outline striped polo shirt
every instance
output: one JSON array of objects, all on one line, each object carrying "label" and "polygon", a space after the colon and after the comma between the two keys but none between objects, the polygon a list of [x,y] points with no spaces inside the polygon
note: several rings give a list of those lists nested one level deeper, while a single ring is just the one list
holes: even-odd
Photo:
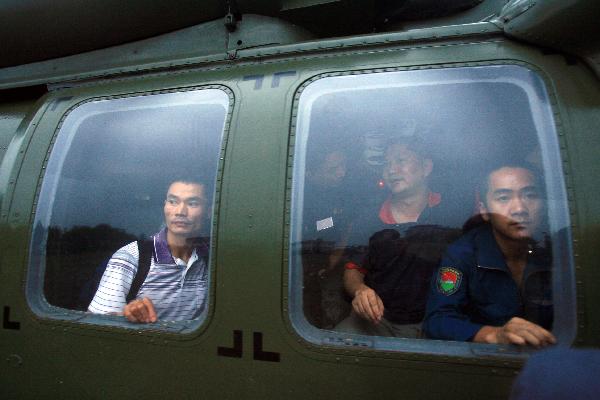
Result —
[{"label": "striped polo shirt", "polygon": [[[149,272],[138,293],[137,298],[147,297],[152,300],[159,320],[167,321],[188,320],[199,317],[205,306],[208,278],[208,271],[207,264],[208,248],[205,243],[195,248],[188,262],[173,257],[167,245],[166,227],[153,237],[154,249]],[[138,265],[139,253],[137,242],[132,242],[118,250],[110,259],[100,282],[99,287],[88,309],[91,313],[108,314],[122,314],[126,302],[126,298],[137,270]]]}]

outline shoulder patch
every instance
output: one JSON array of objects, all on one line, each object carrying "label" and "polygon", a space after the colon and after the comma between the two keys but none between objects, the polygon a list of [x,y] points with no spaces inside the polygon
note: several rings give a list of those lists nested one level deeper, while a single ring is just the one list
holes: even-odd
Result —
[{"label": "shoulder patch", "polygon": [[450,267],[442,267],[439,271],[437,279],[437,288],[439,292],[447,296],[451,295],[457,292],[460,287],[462,279],[462,272],[454,268]]}]

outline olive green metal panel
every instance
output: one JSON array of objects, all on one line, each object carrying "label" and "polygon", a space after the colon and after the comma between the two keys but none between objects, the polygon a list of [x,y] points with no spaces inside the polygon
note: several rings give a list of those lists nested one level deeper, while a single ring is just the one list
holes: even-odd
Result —
[{"label": "olive green metal panel", "polygon": [[235,50],[267,45],[281,45],[310,39],[312,36],[302,29],[269,17],[248,15],[239,24],[235,32],[229,33],[220,19],[137,42],[46,61],[1,69],[0,77],[0,89],[5,88],[62,82],[77,79],[127,73],[138,73],[143,70],[178,67],[193,64],[229,60],[231,55],[235,58]]},{"label": "olive green metal panel", "polygon": [[[273,23],[268,19],[263,18],[253,21],[261,24],[250,24],[247,35],[245,29],[240,29],[240,33],[234,33],[229,36],[238,48],[224,53],[217,53],[212,55],[196,56],[201,51],[190,48],[174,50],[180,57],[174,59],[160,53],[165,43],[160,37],[151,41],[157,45],[149,44],[148,51],[135,55],[137,45],[126,46],[122,48],[109,49],[45,62],[4,69],[0,75],[0,89],[4,89],[34,85],[51,84],[58,87],[69,86],[78,81],[129,75],[136,75],[146,72],[165,72],[195,67],[200,68],[226,67],[238,60],[246,59],[252,61],[266,56],[308,54],[312,52],[332,51],[337,52],[348,49],[390,43],[411,43],[415,41],[433,41],[438,42],[452,39],[458,36],[471,36],[475,40],[482,40],[485,35],[497,35],[503,31],[491,22],[426,29],[418,29],[413,31],[324,40],[315,40],[274,47],[273,33],[278,35],[277,42],[303,38],[307,39],[306,33],[301,30],[289,28],[288,24]],[[258,27],[264,28],[266,33],[252,36]],[[197,30],[192,28],[181,35],[191,33],[195,37]],[[266,46],[253,45],[261,42]]]},{"label": "olive green metal panel", "polygon": [[[391,68],[436,68],[513,63],[530,67],[542,76],[551,95],[561,146],[573,230],[577,285],[578,334],[575,346],[599,347],[600,323],[597,316],[600,246],[600,201],[596,193],[600,178],[597,158],[600,142],[596,131],[600,123],[600,81],[585,66],[502,37],[500,28],[490,23],[312,42],[258,49],[236,49],[231,59],[162,61],[149,67],[134,64],[93,81],[94,74],[69,76],[82,80],[55,87],[47,96],[21,102],[9,98],[0,104],[0,140],[6,148],[0,173],[1,212],[0,217],[0,301],[3,323],[0,329],[0,398],[164,398],[170,396],[180,398],[356,398],[507,398],[512,380],[526,358],[526,353],[509,354],[474,346],[460,356],[431,353],[398,352],[311,345],[296,333],[288,320],[288,274],[286,213],[290,213],[289,195],[291,131],[295,91],[307,80],[322,73]],[[197,332],[179,334],[77,323],[66,311],[63,320],[34,314],[28,305],[25,284],[28,272],[29,248],[37,196],[52,138],[66,112],[80,102],[97,97],[194,87],[207,84],[227,86],[233,93],[233,109],[224,152],[215,232],[216,252],[213,258],[209,317]],[[239,357],[220,356],[220,348],[234,349]]]},{"label": "olive green metal panel", "polygon": [[[8,218],[2,220],[2,240],[0,304],[10,306],[9,320],[19,324],[20,330],[0,329],[0,346],[3,362],[2,393],[5,398],[70,397],[74,393],[85,398],[163,398],[170,395],[191,398],[245,398],[272,397],[305,398],[309,396],[359,398],[376,394],[382,398],[465,398],[504,398],[523,358],[500,357],[494,355],[458,357],[319,347],[307,343],[293,331],[287,319],[286,302],[285,213],[289,205],[286,198],[289,133],[294,92],[305,80],[320,73],[390,67],[445,66],[521,61],[542,71],[558,101],[556,108],[561,121],[568,184],[572,191],[573,218],[578,249],[578,276],[587,282],[579,287],[581,320],[580,345],[597,345],[592,305],[598,300],[588,279],[598,276],[592,269],[598,256],[592,232],[597,229],[599,200],[584,188],[599,184],[591,158],[597,143],[588,131],[598,120],[597,81],[579,66],[568,66],[560,56],[545,56],[536,50],[499,39],[484,41],[447,41],[444,46],[398,45],[364,46],[328,54],[326,50],[233,63],[226,68],[134,78],[59,91],[50,95],[29,124],[21,142],[13,144],[25,152],[23,159],[15,159],[11,168],[19,171],[15,190],[8,190],[12,200]],[[84,325],[34,316],[27,306],[23,285],[26,278],[29,241],[35,196],[52,135],[65,111],[79,101],[97,96],[194,86],[204,84],[223,84],[233,91],[235,102],[223,164],[220,205],[216,213],[217,222],[212,305],[215,309],[202,334],[181,335]],[[218,347],[234,347],[234,331],[241,331],[241,358],[218,356]],[[261,353],[279,353],[279,362],[260,360]],[[272,88],[273,76],[283,72],[288,73]],[[247,77],[263,77],[261,89],[256,89],[256,80]],[[441,380],[453,382],[451,386],[430,384]],[[58,97],[70,99],[50,107]],[[260,334],[260,347],[255,341],[255,335]]]},{"label": "olive green metal panel", "polygon": [[579,334],[577,346],[600,346],[600,319],[595,315],[600,299],[600,294],[596,287],[600,279],[600,269],[595,266],[600,256],[600,247],[598,243],[600,228],[600,218],[598,194],[598,188],[600,184],[600,166],[597,161],[600,148],[600,136],[597,129],[600,123],[600,90],[598,78],[582,64],[567,65],[565,73],[554,74],[556,87],[564,95],[559,98],[558,108],[564,111],[559,122],[564,126],[562,139],[565,143],[564,154],[565,163],[564,168],[567,175],[567,185],[569,193],[574,236],[574,246],[577,278],[577,291]]},{"label": "olive green metal panel", "polygon": [[505,32],[509,35],[537,45],[584,57],[600,77],[600,26],[597,22],[600,18],[600,3],[594,0],[548,0],[544,1],[522,0],[510,1],[499,17],[499,22],[503,23]]},{"label": "olive green metal panel", "polygon": [[1,163],[5,153],[20,124],[23,120],[27,112],[31,106],[31,102],[12,102],[8,103],[0,103],[0,163]]},{"label": "olive green metal panel", "polygon": [[0,66],[16,65],[74,54],[150,37],[221,17],[226,13],[226,2],[221,0],[198,1],[182,0],[167,2],[160,0],[132,0],[124,2],[118,0],[92,1],[56,0],[52,1],[4,1],[0,7],[2,22],[0,26],[0,35],[3,45],[0,51]]}]

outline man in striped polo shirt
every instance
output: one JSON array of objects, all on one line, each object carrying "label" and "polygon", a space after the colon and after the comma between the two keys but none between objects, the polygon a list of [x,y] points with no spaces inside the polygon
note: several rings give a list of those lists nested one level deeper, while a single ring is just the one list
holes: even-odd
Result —
[{"label": "man in striped polo shirt", "polygon": [[148,274],[140,287],[135,299],[128,303],[126,299],[138,268],[139,252],[137,242],[133,242],[118,250],[111,258],[102,277],[99,287],[88,309],[92,313],[124,315],[131,323],[151,323],[160,320],[187,320],[199,317],[204,308],[207,289],[208,259],[208,245],[199,238],[203,220],[208,208],[205,185],[192,179],[177,179],[170,184],[164,205],[164,214],[166,227],[153,237],[154,247]]}]

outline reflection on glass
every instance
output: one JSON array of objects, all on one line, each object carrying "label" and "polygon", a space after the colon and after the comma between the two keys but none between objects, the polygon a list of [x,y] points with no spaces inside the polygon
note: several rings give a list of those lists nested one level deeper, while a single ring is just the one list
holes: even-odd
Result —
[{"label": "reflection on glass", "polygon": [[[135,247],[129,254],[137,258],[137,242],[152,240],[154,248],[148,279],[139,290],[139,296],[152,297],[152,278],[157,264],[178,265],[179,277],[166,285],[174,284],[175,280],[202,282],[202,290],[196,290],[202,300],[196,309],[204,309],[204,293],[207,280],[212,207],[224,125],[229,106],[229,96],[221,90],[206,89],[183,92],[92,101],[81,105],[67,115],[57,136],[43,181],[32,244],[32,276],[29,282],[31,298],[43,288],[45,299],[50,305],[66,309],[86,311],[102,279],[114,278],[115,274],[102,278],[105,269],[114,271],[123,259],[123,249]],[[168,250],[169,259],[161,258],[159,241],[151,239],[157,232],[169,237],[172,230],[183,230],[195,220],[189,216],[198,206],[197,201],[202,202],[202,212],[193,231],[186,239],[202,238],[205,254],[198,251],[180,253]],[[188,199],[189,190],[171,192],[177,199],[165,198],[174,180],[188,182],[201,182],[202,199]],[[173,320],[196,318],[200,313],[165,313],[158,305],[157,310],[162,319]],[[196,275],[188,263],[190,257],[201,259],[204,266]],[[176,217],[167,216],[167,205],[174,205]],[[124,281],[128,286],[133,275],[129,274]],[[137,260],[125,260],[137,267]],[[173,204],[183,199],[183,207]]]},{"label": "reflection on glass", "polygon": [[499,165],[491,167],[483,176],[480,186],[480,214],[484,223],[468,232],[458,241],[448,248],[437,272],[429,296],[426,318],[423,326],[428,338],[491,343],[530,345],[538,347],[555,343],[555,337],[550,333],[552,322],[551,250],[548,245],[545,208],[540,180],[535,168],[524,163],[504,162]]},{"label": "reflection on glass", "polygon": [[131,322],[140,323],[156,322],[158,320],[189,320],[199,317],[204,308],[207,293],[208,253],[208,238],[202,236],[203,226],[206,222],[206,213],[208,206],[206,196],[206,183],[191,176],[187,177],[182,176],[174,178],[169,186],[164,204],[164,217],[165,227],[158,232],[149,240],[132,243],[123,247],[113,254],[107,264],[94,296],[87,309],[92,313],[123,315]]},{"label": "reflection on glass", "polygon": [[[510,308],[488,288],[482,289],[489,297],[467,291],[463,309],[476,309],[481,301],[503,310],[501,318],[466,313],[461,316],[479,326],[502,326],[514,316],[526,317],[549,329],[553,315],[551,268],[558,268],[548,255],[566,247],[568,218],[552,115],[541,79],[527,69],[515,66],[493,66],[326,77],[308,85],[300,96],[293,182],[290,289],[290,310],[294,326],[303,336],[316,343],[349,343],[386,348],[399,346],[385,337],[474,340],[476,331],[461,337],[439,336],[422,328],[428,302],[436,293],[449,299],[461,294],[473,272],[457,269],[456,246],[481,231],[497,232],[493,223],[496,212],[487,210],[478,191],[491,167],[525,165],[540,172],[535,191],[544,206],[536,211],[540,230],[516,240],[526,251],[518,264],[520,272],[513,275],[510,246],[493,245],[501,249],[496,271],[504,274],[505,288],[495,292],[511,298]],[[508,219],[522,227],[533,222],[532,212],[518,206]],[[568,253],[558,259],[569,260]],[[529,318],[529,312],[540,314]],[[569,264],[559,270],[569,270]]]}]

